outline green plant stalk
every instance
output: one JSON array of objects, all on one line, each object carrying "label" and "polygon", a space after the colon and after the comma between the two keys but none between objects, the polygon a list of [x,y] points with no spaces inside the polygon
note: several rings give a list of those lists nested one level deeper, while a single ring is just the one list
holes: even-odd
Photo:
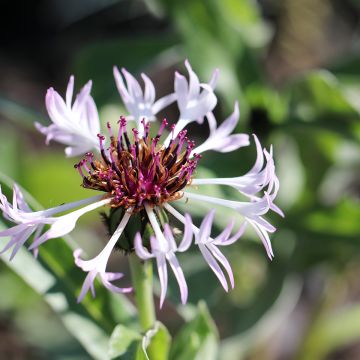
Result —
[{"label": "green plant stalk", "polygon": [[145,332],[154,327],[156,319],[153,295],[152,288],[152,277],[153,279],[152,263],[148,261],[141,261],[136,255],[132,254],[129,256],[130,270],[131,268],[132,281],[134,289],[138,312],[139,319],[142,331]]}]

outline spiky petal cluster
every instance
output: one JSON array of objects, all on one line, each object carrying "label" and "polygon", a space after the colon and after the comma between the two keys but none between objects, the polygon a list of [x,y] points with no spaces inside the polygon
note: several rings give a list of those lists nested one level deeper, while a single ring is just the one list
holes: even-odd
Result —
[{"label": "spiky petal cluster", "polygon": [[[139,233],[130,242],[130,248],[145,262],[155,258],[161,285],[160,306],[164,301],[167,289],[169,264],[178,282],[183,303],[187,301],[188,288],[177,254],[185,251],[192,245],[198,247],[205,260],[226,291],[234,285],[234,278],[230,264],[220,249],[237,241],[243,234],[248,224],[254,229],[263,243],[269,258],[274,256],[269,235],[276,229],[263,217],[271,210],[283,216],[281,210],[274,204],[279,188],[279,181],[276,175],[272,149],[264,149],[254,134],[257,155],[255,164],[245,175],[228,178],[196,179],[195,172],[200,153],[208,151],[229,152],[250,144],[248,134],[232,134],[239,120],[239,109],[236,102],[233,113],[219,125],[213,113],[217,100],[214,90],[218,74],[216,70],[208,83],[201,83],[187,60],[185,64],[190,79],[179,73],[175,73],[174,92],[156,101],[154,85],[146,75],[142,75],[145,86],[144,91],[133,76],[123,68],[124,81],[118,69],[113,70],[120,95],[129,112],[129,119],[135,120],[137,127],[132,129],[132,135],[128,136],[125,118],[120,118],[118,137],[113,136],[110,124],[108,124],[109,142],[99,132],[99,123],[95,105],[90,95],[90,82],[81,90],[75,102],[71,105],[74,84],[71,76],[65,101],[51,88],[46,95],[46,106],[53,124],[46,128],[38,125],[39,130],[51,139],[68,145],[67,154],[71,156],[82,153],[86,156],[76,166],[82,178],[82,185],[86,188],[101,191],[100,195],[42,211],[33,212],[25,202],[19,188],[15,185],[13,204],[0,192],[0,207],[5,218],[16,225],[0,233],[0,237],[10,237],[2,252],[13,247],[12,258],[29,237],[34,236],[30,249],[37,251],[39,245],[53,238],[62,236],[73,230],[79,217],[91,210],[104,206],[123,209],[117,228],[100,254],[89,260],[80,259],[80,250],[74,252],[75,264],[88,273],[79,298],[80,301],[90,289],[94,296],[94,280],[98,277],[105,287],[115,292],[130,292],[130,287],[121,288],[111,283],[123,277],[121,273],[106,272],[107,264],[113,250],[132,216],[140,216],[153,231],[149,239],[143,239],[143,234]],[[156,137],[150,138],[150,121],[155,121],[157,112],[176,100],[180,115],[178,121],[171,125],[170,133],[161,145],[161,138],[167,124],[166,120],[162,121]],[[233,236],[234,220],[230,222],[218,236],[212,236],[212,225],[216,218],[213,206],[227,208],[244,221]],[[182,215],[175,207],[179,201],[185,201],[190,211],[194,202],[204,202],[210,205],[210,209],[198,228],[193,222],[189,214]],[[230,200],[202,194],[196,190],[204,185],[228,186],[237,189],[243,201],[235,199]],[[184,129],[190,123],[196,121],[201,125],[206,117],[210,132],[208,138],[196,148]],[[182,241],[177,241],[171,224],[173,217],[184,225]],[[95,148],[96,154],[86,152]],[[168,218],[161,216],[166,211]]]},{"label": "spiky petal cluster", "polygon": [[75,165],[83,179],[83,187],[104,192],[111,198],[111,207],[132,207],[134,212],[143,210],[146,202],[155,205],[160,205],[165,202],[177,200],[181,197],[181,190],[189,183],[200,156],[195,154],[191,160],[190,157],[195,143],[186,137],[186,130],[181,131],[172,138],[168,146],[163,146],[159,143],[162,133],[168,122],[164,119],[155,138],[149,138],[150,124],[143,120],[143,135],[139,136],[138,129],[132,128],[133,142],[129,139],[126,127],[126,120],[122,117],[119,121],[119,130],[117,138],[114,137],[110,123],[107,124],[110,137],[110,145],[108,149],[104,148],[105,136],[98,134],[101,152],[101,160],[94,159],[94,155],[90,153],[80,163]]}]

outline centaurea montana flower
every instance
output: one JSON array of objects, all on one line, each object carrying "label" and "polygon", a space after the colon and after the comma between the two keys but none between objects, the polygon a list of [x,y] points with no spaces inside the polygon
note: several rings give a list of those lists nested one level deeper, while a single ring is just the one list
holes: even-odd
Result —
[{"label": "centaurea montana flower", "polygon": [[[93,284],[97,275],[105,287],[112,291],[123,293],[131,291],[130,287],[120,288],[110,282],[121,278],[123,274],[106,272],[108,260],[114,248],[119,247],[134,253],[142,260],[156,259],[161,288],[160,307],[166,296],[168,277],[167,266],[168,262],[178,282],[183,303],[187,302],[188,290],[185,278],[176,254],[187,250],[194,242],[225,290],[234,287],[234,278],[230,264],[219,248],[231,245],[243,235],[247,224],[253,227],[263,243],[270,259],[274,256],[269,236],[276,229],[263,217],[270,209],[282,215],[281,211],[274,203],[279,187],[279,181],[276,175],[272,148],[268,151],[262,148],[257,137],[253,135],[257,153],[255,164],[245,175],[229,178],[195,179],[194,175],[202,153],[209,151],[229,152],[250,144],[249,136],[245,134],[232,134],[239,119],[239,110],[237,102],[232,114],[219,126],[213,113],[217,100],[214,90],[218,74],[216,70],[208,84],[202,84],[187,60],[185,65],[189,74],[189,81],[182,75],[175,73],[174,92],[155,102],[155,89],[153,83],[146,75],[142,75],[145,85],[144,92],[134,77],[124,69],[125,84],[119,71],[114,67],[115,80],[122,99],[136,125],[129,134],[126,117],[120,116],[118,133],[114,134],[111,124],[107,123],[108,139],[97,131],[100,127],[96,107],[90,95],[91,81],[84,87],[71,107],[74,77],[70,78],[65,102],[55,90],[49,89],[46,98],[46,105],[53,124],[46,128],[36,125],[48,138],[68,145],[67,155],[72,156],[83,152],[84,156],[75,166],[81,177],[83,187],[102,193],[87,199],[42,211],[34,212],[27,206],[19,189],[15,185],[13,205],[9,203],[0,190],[0,207],[5,217],[17,225],[0,233],[0,237],[11,237],[3,251],[13,247],[11,258],[33,233],[33,242],[29,249],[37,251],[39,246],[50,239],[63,236],[73,230],[79,217],[89,211],[104,206],[110,207],[110,216],[120,209],[121,218],[109,241],[99,255],[90,260],[80,259],[81,249],[74,251],[75,264],[87,273],[79,298],[79,302],[90,289],[95,296]],[[241,227],[231,236],[235,221],[230,222],[218,236],[212,237],[211,233],[215,212],[214,208],[207,214],[199,227],[194,224],[189,214],[182,214],[172,205],[183,199],[205,202],[230,208],[244,220]],[[223,185],[235,188],[247,201],[228,200],[200,194],[189,190],[204,185]],[[169,126],[166,119],[161,122],[156,136],[150,137],[150,123],[156,120],[156,113],[174,101],[178,104],[180,116],[178,122]],[[134,239],[127,239],[128,248],[122,248],[121,238],[132,215],[138,217],[153,229],[149,239],[144,239],[144,231],[137,233]],[[197,147],[184,128],[191,122],[196,121],[201,125],[206,117],[211,135]],[[184,236],[178,244],[175,239],[171,216],[184,225]],[[170,128],[169,136],[161,142],[166,128]],[[77,209],[60,216],[54,216],[74,209]]]}]

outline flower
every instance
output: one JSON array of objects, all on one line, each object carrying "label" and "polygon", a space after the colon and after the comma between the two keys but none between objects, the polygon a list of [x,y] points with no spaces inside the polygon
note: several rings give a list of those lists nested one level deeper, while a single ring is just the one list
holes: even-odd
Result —
[{"label": "flower", "polygon": [[236,134],[230,135],[235,128],[238,122],[240,114],[239,109],[237,101],[235,104],[234,111],[227,119],[223,121],[219,127],[216,127],[217,122],[212,112],[208,112],[206,116],[208,120],[210,129],[210,134],[207,140],[200,146],[194,149],[192,153],[197,153],[199,154],[205,151],[212,150],[222,152],[230,152],[244,146],[248,146],[250,144],[249,140],[249,136],[246,134]]},{"label": "flower", "polygon": [[68,145],[65,150],[66,155],[70,157],[77,156],[95,148],[96,149],[98,145],[96,136],[100,130],[99,119],[97,109],[93,99],[90,94],[92,82],[90,81],[83,87],[77,96],[75,101],[72,106],[73,91],[74,89],[74,76],[71,76],[68,83],[66,94],[66,102],[61,97],[53,88],[49,88],[46,94],[45,101],[47,110],[53,124],[47,127],[45,127],[39,123],[35,123],[38,130],[45,135],[47,144],[52,140]]},{"label": "flower", "polygon": [[128,117],[129,120],[136,120],[138,128],[142,119],[152,121],[156,120],[155,115],[164,108],[176,100],[176,94],[173,93],[165,96],[156,101],[155,100],[156,94],[154,85],[148,76],[142,73],[141,75],[145,85],[144,93],[142,90],[140,85],[134,77],[124,68],[121,71],[126,81],[127,86],[126,86],[120,73],[117,67],[115,65],[113,69],[116,84],[120,95],[126,107],[130,114]]},{"label": "flower", "polygon": [[[93,197],[41,211],[33,212],[25,201],[22,193],[17,184],[14,184],[13,191],[13,202],[11,205],[2,193],[0,186],[0,208],[3,213],[4,218],[11,222],[15,223],[16,225],[6,230],[0,232],[0,237],[6,237],[10,236],[10,240],[0,252],[4,253],[13,246],[13,250],[10,259],[14,257],[21,246],[34,234],[33,244],[29,247],[36,254],[39,245],[50,239],[62,236],[68,233],[73,229],[78,218],[83,214],[94,208],[101,206],[110,201],[108,200],[101,200],[102,196],[97,195]],[[88,205],[67,215],[56,217],[52,216],[57,214],[84,205]],[[49,230],[42,234],[45,224],[51,225]]]},{"label": "flower", "polygon": [[160,307],[162,307],[165,297],[167,289],[167,273],[166,260],[168,261],[175,275],[179,285],[182,303],[185,304],[187,300],[188,290],[183,272],[176,257],[175,252],[184,252],[190,247],[193,235],[192,230],[192,223],[191,218],[187,213],[184,218],[185,229],[183,238],[179,245],[177,245],[170,227],[168,223],[164,224],[164,232],[162,232],[156,219],[154,212],[148,204],[146,204],[145,208],[151,224],[155,232],[155,236],[151,236],[150,239],[152,254],[143,246],[141,237],[139,232],[137,233],[134,241],[134,245],[136,253],[141,259],[146,260],[156,257],[156,259],[161,287]]},{"label": "flower", "polygon": [[[185,231],[191,225],[196,238],[195,242],[198,246],[204,258],[219,280],[226,292],[228,289],[228,285],[227,280],[218,262],[222,265],[227,272],[232,288],[234,288],[234,279],[230,264],[225,257],[216,246],[225,246],[230,245],[237,241],[243,234],[247,225],[245,221],[236,234],[230,237],[232,229],[234,225],[234,221],[231,221],[223,231],[214,240],[211,236],[212,225],[215,213],[214,208],[206,215],[201,224],[200,228],[198,228],[191,223],[191,219],[188,214],[185,217],[170,205],[166,203],[165,207],[171,214],[185,225]],[[189,219],[185,218],[188,216]]]},{"label": "flower", "polygon": [[[198,77],[192,69],[190,63],[186,59],[185,65],[189,74],[189,83],[184,76],[177,72],[175,74],[174,87],[178,106],[180,113],[180,117],[173,130],[173,134],[176,135],[191,122],[196,121],[201,124],[203,121],[204,116],[211,112],[215,107],[217,103],[217,99],[213,91],[217,81],[219,70],[215,70],[208,84],[200,83]],[[170,139],[170,135],[163,143],[168,146]]]},{"label": "flower", "polygon": [[[257,137],[253,135],[257,154],[254,166],[244,175],[230,178],[195,179],[196,169],[203,153],[211,150],[223,152],[229,152],[250,144],[248,134],[232,134],[239,120],[239,108],[236,102],[233,113],[219,125],[212,111],[218,101],[214,92],[218,71],[214,72],[209,84],[201,84],[187,60],[185,65],[189,74],[189,80],[176,72],[174,93],[156,101],[154,85],[146,75],[142,74],[145,85],[144,92],[135,78],[123,68],[122,73],[126,81],[126,86],[119,71],[114,67],[115,79],[121,96],[130,114],[130,118],[136,120],[136,126],[129,130],[126,118],[120,115],[118,133],[114,133],[111,124],[107,123],[108,136],[93,132],[98,127],[96,108],[90,95],[91,82],[83,88],[72,107],[73,78],[70,79],[65,103],[54,90],[49,90],[46,101],[47,107],[54,124],[46,129],[48,137],[71,146],[68,155],[74,155],[81,151],[85,155],[75,166],[82,180],[82,187],[102,193],[90,198],[42,211],[34,212],[27,206],[19,189],[15,185],[13,206],[0,191],[1,209],[5,217],[16,225],[0,233],[0,237],[12,236],[3,251],[14,246],[12,257],[33,233],[34,237],[30,250],[35,250],[46,241],[67,234],[73,230],[79,217],[92,210],[105,206],[110,208],[110,217],[121,214],[117,227],[102,251],[91,260],[80,259],[81,249],[74,251],[75,264],[87,273],[78,301],[82,299],[89,290],[94,294],[94,282],[97,276],[105,287],[117,293],[126,293],[132,289],[115,286],[112,281],[120,279],[124,274],[107,272],[107,264],[114,247],[122,248],[125,252],[133,252],[144,261],[156,260],[161,287],[160,306],[162,306],[166,296],[168,280],[167,262],[173,272],[179,285],[182,303],[187,302],[188,288],[177,254],[184,252],[194,243],[226,291],[234,287],[234,279],[230,264],[220,248],[234,243],[242,236],[248,224],[255,230],[262,242],[270,259],[274,257],[269,234],[277,230],[264,217],[271,209],[283,216],[282,211],[274,204],[279,188],[279,181],[276,175],[272,149],[263,149]],[[230,221],[223,231],[215,237],[211,235],[215,212],[214,208],[205,216],[199,228],[194,224],[189,214],[183,215],[174,207],[180,201],[200,201],[229,208],[244,221],[238,231],[231,235],[235,221]],[[171,125],[165,119],[161,122],[156,135],[151,138],[150,131],[159,110],[173,101],[177,101],[180,116],[177,122]],[[196,189],[204,185],[220,185],[235,188],[244,200],[229,200],[197,193]],[[201,125],[205,116],[210,129],[210,136],[196,148],[185,127],[191,122],[196,121]],[[142,226],[132,239],[124,230],[132,217],[140,219]],[[172,223],[172,217],[184,225],[184,236],[178,242]],[[170,134],[162,141],[167,127]],[[146,237],[144,228],[151,228]],[[99,144],[93,144],[95,135]],[[122,244],[125,236],[127,246]],[[95,153],[88,150],[95,148]],[[85,125],[80,129],[79,123]]]},{"label": "flower", "polygon": [[124,293],[131,292],[133,288],[120,288],[113,285],[111,281],[117,280],[124,276],[122,273],[116,273],[106,272],[107,263],[113,249],[120,235],[122,234],[131,215],[131,207],[128,212],[124,216],[114,233],[105,247],[94,259],[85,261],[80,258],[82,250],[78,249],[74,251],[75,264],[84,271],[88,273],[78,298],[78,302],[80,302],[90,288],[94,298],[95,296],[95,292],[93,284],[96,276],[99,275],[103,285],[110,290],[117,293]]}]

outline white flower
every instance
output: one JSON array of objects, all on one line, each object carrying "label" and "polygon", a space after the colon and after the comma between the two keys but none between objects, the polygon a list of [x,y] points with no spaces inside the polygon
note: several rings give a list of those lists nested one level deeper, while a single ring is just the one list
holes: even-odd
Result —
[{"label": "white flower", "polygon": [[92,82],[90,81],[83,87],[77,96],[75,102],[72,104],[74,85],[74,77],[71,75],[67,88],[65,102],[62,98],[53,88],[49,88],[46,95],[46,106],[50,119],[54,123],[47,127],[35,122],[35,124],[38,130],[45,135],[47,145],[52,139],[68,146],[65,150],[66,155],[71,157],[81,155],[92,149],[98,149],[97,135],[100,131],[99,119],[97,109],[93,99],[90,94]]},{"label": "white flower", "polygon": [[[6,237],[10,236],[10,240],[0,252],[3,253],[12,247],[13,249],[10,259],[14,257],[21,246],[34,234],[34,239],[30,249],[37,253],[38,246],[49,239],[62,236],[72,231],[79,216],[96,207],[101,206],[109,201],[99,200],[103,197],[98,195],[90,198],[41,211],[33,212],[24,200],[24,197],[18,186],[15,184],[13,190],[13,202],[11,205],[2,193],[0,187],[0,208],[3,213],[4,218],[16,224],[8,229],[0,232],[0,237]],[[84,205],[88,205],[83,208],[63,216],[57,217],[53,216],[57,214]],[[42,234],[45,223],[51,225],[50,229]]]},{"label": "white flower", "polygon": [[203,201],[231,208],[237,212],[249,223],[250,223],[259,236],[263,243],[269,258],[272,259],[274,256],[268,232],[272,233],[277,229],[261,216],[268,212],[272,204],[272,201],[267,193],[264,194],[263,198],[255,202],[243,202],[223,199],[209,196],[192,193],[188,191],[184,192],[185,198]]},{"label": "white flower", "polygon": [[[230,265],[228,261],[218,248],[218,246],[227,246],[232,244],[238,240],[244,233],[246,226],[246,222],[243,224],[235,235],[231,236],[231,232],[235,221],[231,221],[223,231],[216,238],[212,238],[211,235],[212,225],[215,213],[214,208],[206,215],[201,224],[200,229],[193,225],[192,230],[195,235],[195,243],[199,248],[204,258],[219,280],[225,291],[228,291],[228,284],[227,279],[218,263],[227,271],[228,276],[232,288],[234,288],[234,276]],[[179,212],[170,205],[166,204],[165,207],[172,215],[182,222],[183,222],[186,228],[188,219],[187,221]]]},{"label": "white flower", "polygon": [[128,210],[123,217],[117,228],[110,239],[107,244],[101,252],[101,253],[91,260],[82,260],[80,257],[82,250],[78,249],[74,251],[75,264],[84,271],[88,273],[77,301],[80,302],[89,290],[91,290],[93,297],[95,297],[95,292],[93,283],[97,275],[99,275],[101,281],[104,286],[110,290],[117,293],[126,293],[132,291],[132,287],[126,288],[120,288],[115,286],[110,282],[124,277],[122,273],[112,273],[106,272],[107,264],[112,251],[116,243],[126,226],[131,215],[131,209]]},{"label": "white flower", "polygon": [[240,113],[237,101],[235,104],[234,111],[219,127],[216,127],[216,120],[212,112],[208,112],[206,116],[208,120],[210,129],[210,134],[207,140],[199,146],[193,150],[193,154],[199,154],[205,151],[212,150],[223,152],[230,152],[236,150],[241,147],[247,146],[250,144],[249,140],[249,136],[246,134],[231,134],[235,128],[239,120]]},{"label": "white flower", "polygon": [[185,215],[185,229],[183,238],[180,244],[177,246],[173,235],[170,226],[167,224],[164,225],[164,233],[162,233],[153,211],[149,205],[145,205],[145,208],[156,236],[150,236],[151,254],[142,244],[140,233],[137,233],[134,243],[136,254],[142,259],[147,260],[152,258],[156,258],[159,277],[161,286],[160,307],[161,308],[163,304],[167,290],[168,275],[167,270],[166,261],[168,261],[178,282],[180,290],[182,303],[185,304],[187,300],[188,290],[183,272],[176,257],[175,252],[184,252],[190,247],[192,239],[192,223],[189,215]]},{"label": "white flower", "polygon": [[124,67],[121,71],[126,81],[126,86],[123,80],[122,76],[115,65],[113,69],[116,84],[120,95],[126,107],[130,114],[127,118],[130,120],[134,120],[137,122],[137,126],[139,129],[141,120],[145,119],[149,121],[153,121],[156,120],[155,115],[164,108],[176,100],[176,95],[173,93],[163,97],[155,101],[156,94],[154,85],[147,75],[142,73],[141,75],[145,85],[144,93],[139,83]]},{"label": "white flower", "polygon": [[[155,235],[150,237],[150,249],[144,246],[138,233],[125,250],[135,251],[139,258],[148,261],[154,258],[156,262],[161,286],[160,306],[162,306],[166,295],[168,280],[167,261],[173,271],[179,285],[182,303],[187,301],[188,290],[183,271],[176,256],[176,252],[185,252],[189,247],[195,234],[195,242],[206,261],[226,291],[234,285],[234,277],[229,263],[218,247],[231,245],[242,235],[247,224],[251,225],[263,243],[270,260],[274,256],[269,234],[277,230],[263,217],[271,210],[283,215],[282,211],[274,204],[279,188],[279,181],[276,175],[272,148],[267,152],[254,134],[257,154],[254,166],[245,175],[228,178],[195,179],[196,169],[202,153],[211,150],[228,152],[250,144],[247,134],[232,134],[239,119],[239,108],[236,102],[233,113],[219,126],[212,112],[217,100],[213,91],[217,77],[216,70],[208,84],[201,84],[187,60],[185,64],[189,74],[189,80],[179,74],[175,74],[175,92],[155,102],[155,89],[150,79],[143,75],[145,86],[144,92],[132,75],[122,69],[126,87],[118,70],[114,67],[114,74],[120,94],[133,119],[137,121],[137,128],[132,129],[132,134],[128,135],[126,118],[120,117],[118,135],[115,136],[109,122],[107,126],[110,140],[107,146],[105,136],[99,134],[96,145],[95,140],[99,127],[96,108],[90,95],[91,82],[83,88],[72,107],[73,77],[70,78],[65,103],[53,89],[49,89],[46,100],[48,111],[54,124],[41,130],[47,137],[68,144],[67,155],[84,153],[91,148],[97,148],[98,154],[89,153],[75,166],[80,174],[84,188],[100,191],[102,195],[38,212],[31,212],[18,188],[14,186],[14,198],[12,206],[0,190],[0,208],[6,218],[16,225],[0,233],[0,237],[12,237],[3,250],[14,247],[12,257],[33,233],[34,239],[30,249],[36,251],[39,246],[50,239],[63,236],[73,230],[79,217],[90,211],[105,205],[122,209],[124,214],[116,230],[100,254],[90,260],[81,260],[79,250],[74,252],[75,263],[87,273],[79,298],[79,302],[89,290],[94,294],[94,281],[97,276],[104,286],[114,292],[129,292],[132,288],[118,288],[111,282],[120,278],[124,274],[107,272],[107,264],[112,251],[132,215],[140,214],[141,221],[151,225]],[[184,216],[173,207],[180,200],[188,200],[190,211],[192,201],[201,201],[230,208],[236,216],[243,220],[241,228],[232,236],[233,222],[229,223],[217,237],[211,237],[212,227],[215,211],[211,210],[204,218],[199,228],[193,224],[190,215]],[[169,137],[161,145],[161,138],[167,124],[166,120],[162,121],[156,136],[150,135],[150,121],[154,119],[157,112],[176,99],[179,107],[180,117],[177,123],[172,125]],[[204,185],[221,185],[234,187],[245,201],[231,200],[198,194],[188,190],[193,186],[198,187]],[[200,124],[206,115],[210,129],[210,136],[197,148],[184,127],[196,119]],[[184,224],[184,236],[178,245],[169,224],[160,219],[163,210]],[[79,208],[63,215],[58,214]],[[50,226],[45,232],[44,225]]]},{"label": "white flower", "polygon": [[[217,81],[218,74],[218,70],[215,70],[208,84],[200,83],[199,78],[192,69],[190,63],[186,59],[185,64],[189,74],[189,81],[184,76],[177,72],[175,74],[174,88],[180,113],[180,117],[173,130],[173,136],[175,136],[185,127],[190,123],[196,120],[197,122],[201,124],[205,115],[212,111],[215,107],[217,103],[217,98],[213,91]],[[170,136],[163,142],[166,146],[170,141]]]}]

